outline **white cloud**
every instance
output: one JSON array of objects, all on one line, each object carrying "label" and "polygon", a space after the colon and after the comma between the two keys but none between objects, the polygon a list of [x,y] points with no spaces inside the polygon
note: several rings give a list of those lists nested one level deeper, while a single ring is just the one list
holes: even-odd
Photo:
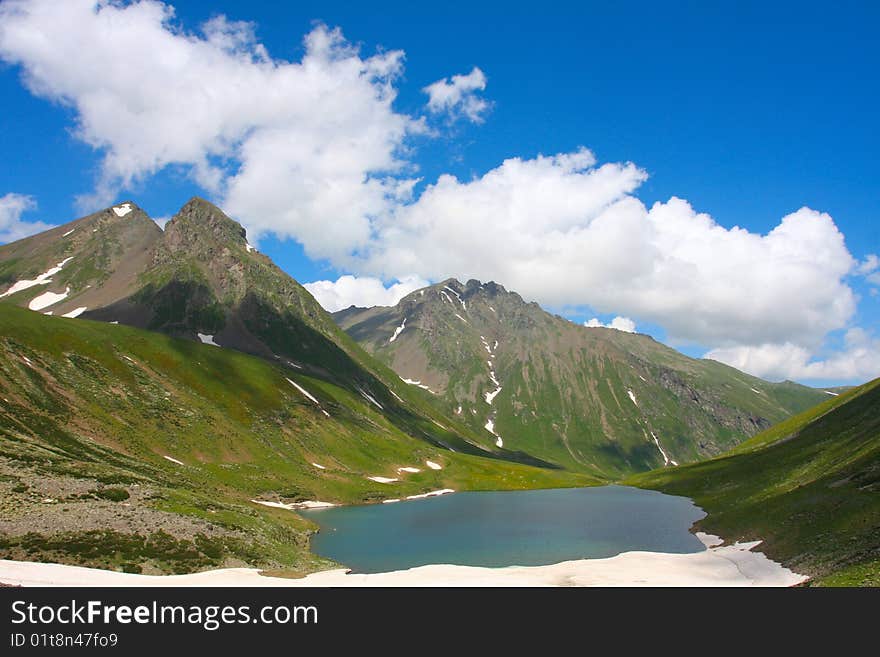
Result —
[{"label": "white cloud", "polygon": [[423,90],[429,97],[427,105],[429,111],[436,114],[447,113],[453,118],[461,116],[477,123],[482,122],[484,113],[489,109],[490,104],[476,93],[485,90],[487,81],[485,75],[478,67],[474,67],[468,75],[454,75],[450,78],[441,79],[427,86]]},{"label": "white cloud", "polygon": [[716,349],[707,353],[705,357],[720,361],[757,376],[774,380],[788,379],[805,380],[845,380],[866,381],[880,376],[880,339],[874,338],[861,328],[852,328],[845,333],[845,347],[820,359],[813,358],[809,349],[788,342],[777,344],[764,344],[756,346],[742,346]]},{"label": "white cloud", "polygon": [[855,311],[856,297],[843,280],[855,263],[829,215],[804,208],[785,217],[765,236],[736,227],[727,230],[677,197],[647,208],[632,194],[647,175],[635,165],[614,163],[597,166],[591,152],[583,150],[529,160],[511,159],[479,178],[465,182],[446,175],[425,189],[417,201],[398,208],[391,217],[379,222],[370,248],[344,262],[353,270],[389,278],[412,271],[426,279],[439,280],[447,276],[501,281],[509,288],[550,307],[584,305],[603,313],[614,313],[663,326],[674,341],[721,347],[789,341],[815,349],[829,331],[844,327]]},{"label": "white cloud", "polygon": [[54,227],[41,221],[29,222],[22,221],[20,218],[23,213],[36,209],[37,205],[35,200],[31,196],[13,193],[8,193],[0,198],[0,243],[12,242],[43,231]]},{"label": "white cloud", "polygon": [[631,333],[636,332],[636,323],[628,317],[616,316],[608,324],[604,324],[597,318],[593,318],[583,323],[585,327],[602,327],[616,329],[624,332]]},{"label": "white cloud", "polygon": [[875,254],[868,254],[862,262],[858,264],[855,270],[856,274],[866,276],[880,268],[880,257]]},{"label": "white cloud", "polygon": [[[225,210],[245,224],[253,241],[268,233],[302,242],[307,254],[362,277],[313,283],[326,304],[394,303],[381,281],[416,276],[423,282],[451,277],[495,280],[548,307],[579,306],[662,326],[672,340],[703,345],[728,359],[788,363],[790,372],[819,370],[812,360],[829,332],[849,328],[857,300],[845,277],[857,271],[877,283],[876,260],[854,261],[830,215],[804,208],[787,215],[766,235],[722,226],[677,197],[646,207],[634,194],[648,174],[632,163],[598,163],[588,149],[528,159],[516,157],[469,181],[444,174],[418,194],[408,137],[426,132],[425,121],[393,110],[404,53],[392,50],[365,57],[337,31],[320,25],[306,36],[301,61],[274,59],[255,38],[253,25],[219,16],[205,23],[198,34],[182,31],[169,6],[155,0],[120,3],[91,0],[7,0],[0,5],[0,58],[21,68],[25,83],[34,94],[73,108],[76,118],[75,136],[101,153],[100,177],[83,210],[92,210],[169,165],[181,165]],[[487,83],[481,70],[426,86],[429,112],[480,120],[489,105],[480,95]],[[781,371],[782,365],[761,365],[752,370]],[[774,345],[772,354],[758,358],[765,345]]]},{"label": "white cloud", "polygon": [[394,80],[402,71],[403,52],[390,50],[365,58],[336,30],[318,26],[305,37],[305,54],[299,63],[271,59],[263,46],[255,41],[252,24],[215,17],[202,26],[202,35],[183,32],[174,21],[174,8],[153,0],[144,0],[126,5],[88,0],[11,0],[0,5],[0,58],[22,67],[24,82],[34,94],[74,108],[77,118],[75,136],[104,154],[95,192],[81,198],[82,212],[108,204],[121,188],[130,187],[171,164],[187,166],[196,182],[217,199],[224,209],[247,225],[255,241],[263,231],[301,240],[312,257],[332,257],[363,244],[369,236],[371,218],[408,195],[414,182],[398,176],[409,165],[398,156],[407,136],[424,130],[422,122],[393,110]]},{"label": "white cloud", "polygon": [[158,225],[160,229],[165,230],[165,227],[172,217],[168,215],[165,215],[160,217],[152,217],[153,221]]},{"label": "white cloud", "polygon": [[325,310],[333,312],[347,308],[352,305],[361,307],[384,306],[392,306],[397,304],[399,300],[408,294],[429,284],[427,281],[416,276],[408,276],[387,287],[378,278],[346,276],[335,281],[323,280],[304,284],[305,288],[315,297]]}]

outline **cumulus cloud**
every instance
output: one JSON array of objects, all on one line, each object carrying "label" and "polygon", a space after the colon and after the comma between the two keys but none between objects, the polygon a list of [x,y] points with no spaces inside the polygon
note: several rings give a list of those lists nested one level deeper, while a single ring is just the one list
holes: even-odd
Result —
[{"label": "cumulus cloud", "polygon": [[616,329],[624,332],[631,333],[636,332],[636,323],[631,319],[627,317],[617,316],[612,319],[608,324],[604,324],[597,318],[593,318],[585,322],[583,326],[592,328],[599,327]]},{"label": "cumulus cloud", "polygon": [[429,97],[427,105],[429,112],[436,114],[446,113],[452,118],[464,117],[473,122],[479,123],[483,121],[483,116],[491,105],[477,93],[485,90],[487,81],[484,73],[478,67],[474,67],[468,75],[454,75],[450,78],[441,79],[427,86],[423,90]]},{"label": "cumulus cloud", "polygon": [[[380,283],[415,276],[422,283],[451,276],[495,280],[548,307],[580,307],[662,326],[673,341],[703,345],[717,358],[747,365],[754,372],[814,373],[836,361],[812,359],[830,332],[848,328],[858,301],[845,279],[855,273],[878,283],[877,257],[855,262],[831,216],[805,207],[787,215],[766,234],[724,226],[678,197],[647,206],[634,195],[648,174],[630,162],[600,164],[587,148],[547,156],[515,157],[470,180],[443,175],[420,189],[409,138],[427,132],[424,120],[393,109],[405,55],[393,50],[366,56],[337,30],[319,25],[306,36],[300,61],[274,59],[256,39],[253,24],[215,16],[195,33],[181,29],[170,6],[156,0],[121,3],[91,0],[7,0],[0,5],[0,59],[20,67],[25,85],[36,95],[70,107],[76,117],[75,136],[101,153],[100,174],[93,193],[83,197],[84,211],[109,203],[121,191],[171,165],[183,167],[225,210],[245,224],[253,241],[267,233],[300,241],[308,255],[360,276],[312,284],[327,306],[395,302],[397,293]],[[426,87],[428,113],[481,120],[489,104],[479,95],[486,87],[485,75],[476,67],[470,74],[443,79]],[[855,349],[877,350],[869,340]]]},{"label": "cumulus cloud", "polygon": [[153,221],[164,231],[167,224],[171,219],[172,217],[168,215],[157,217],[153,217]]},{"label": "cumulus cloud", "polygon": [[853,328],[846,331],[844,348],[831,353],[826,358],[813,358],[810,350],[790,342],[715,349],[706,354],[706,358],[714,359],[761,377],[775,380],[786,379],[809,380],[850,380],[865,381],[880,376],[880,340],[860,328]]},{"label": "cumulus cloud", "polygon": [[304,286],[328,312],[335,312],[353,305],[361,307],[384,306],[392,306],[397,304],[399,300],[408,294],[429,284],[427,281],[416,276],[408,276],[387,287],[377,278],[344,275],[335,281],[323,280],[305,284]]},{"label": "cumulus cloud", "polygon": [[54,227],[41,221],[29,222],[22,221],[20,217],[23,213],[36,209],[37,205],[35,200],[31,196],[14,193],[8,193],[0,198],[0,243],[12,242],[43,231]]},{"label": "cumulus cloud", "polygon": [[498,281],[550,307],[581,305],[662,325],[674,341],[719,346],[789,342],[815,348],[829,331],[844,327],[856,308],[855,296],[843,279],[855,265],[842,236],[829,215],[804,208],[783,218],[768,234],[760,235],[738,227],[726,229],[679,197],[647,207],[632,194],[647,175],[632,163],[597,165],[591,152],[583,150],[528,160],[514,158],[474,180],[462,181],[447,175],[425,189],[417,201],[399,207],[389,219],[379,223],[371,247],[353,260],[350,266],[389,278],[404,270],[435,281],[449,275]]},{"label": "cumulus cloud", "polygon": [[873,254],[868,254],[861,263],[859,263],[855,270],[856,274],[866,276],[879,269],[880,269],[880,256]]},{"label": "cumulus cloud", "polygon": [[271,59],[263,46],[255,41],[253,25],[217,16],[203,25],[200,34],[185,33],[175,24],[173,7],[153,0],[143,0],[126,5],[90,0],[10,0],[0,5],[0,58],[22,67],[24,83],[35,94],[73,108],[77,115],[76,136],[103,154],[95,192],[81,197],[82,212],[109,204],[120,188],[129,187],[169,165],[181,165],[233,215],[247,225],[254,238],[267,231],[301,240],[312,257],[332,257],[366,242],[372,217],[409,194],[413,183],[398,174],[409,165],[397,155],[408,135],[424,130],[421,121],[393,111],[394,81],[402,70],[403,52],[389,50],[366,58],[337,31],[320,25],[304,38],[305,54],[299,63]]}]

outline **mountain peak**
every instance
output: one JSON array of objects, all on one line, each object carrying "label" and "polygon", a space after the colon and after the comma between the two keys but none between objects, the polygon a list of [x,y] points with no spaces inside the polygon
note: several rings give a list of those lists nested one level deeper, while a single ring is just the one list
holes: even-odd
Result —
[{"label": "mountain peak", "polygon": [[203,197],[197,196],[193,196],[182,206],[180,212],[190,212],[199,209],[214,213],[224,214],[220,208]]},{"label": "mountain peak", "polygon": [[147,212],[145,211],[133,201],[128,199],[107,207],[90,215],[76,219],[65,226],[78,224],[91,223],[98,221],[105,221],[108,217],[113,222],[123,222],[138,221],[143,219],[152,220]]},{"label": "mountain peak", "polygon": [[224,213],[219,207],[200,197],[195,196],[188,201],[167,224],[165,231],[167,243],[173,247],[191,243],[193,239],[202,240],[206,238],[212,238],[216,241],[225,245],[247,243],[246,232],[243,226]]},{"label": "mountain peak", "polygon": [[470,296],[481,291],[485,292],[490,296],[496,296],[499,294],[504,294],[508,292],[505,287],[493,281],[483,283],[478,279],[470,279],[464,284],[460,282],[457,278],[452,277],[444,280],[432,286],[438,289],[449,287],[461,294]]}]

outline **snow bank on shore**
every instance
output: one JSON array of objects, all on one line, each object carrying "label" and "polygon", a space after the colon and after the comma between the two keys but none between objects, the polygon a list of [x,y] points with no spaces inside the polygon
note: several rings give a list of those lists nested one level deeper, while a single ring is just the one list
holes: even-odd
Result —
[{"label": "snow bank on shore", "polygon": [[123,573],[65,565],[0,560],[0,582],[28,586],[201,586],[327,587],[348,586],[398,587],[451,586],[485,587],[524,586],[713,586],[794,586],[809,578],[793,572],[753,550],[761,541],[721,546],[717,537],[700,535],[704,544],[715,546],[701,552],[684,554],[645,552],[628,552],[610,558],[575,560],[546,566],[493,568],[447,565],[429,565],[406,570],[372,574],[352,574],[343,569],[324,571],[298,579],[263,577],[258,569],[238,568],[217,570],[187,575],[153,576]]}]

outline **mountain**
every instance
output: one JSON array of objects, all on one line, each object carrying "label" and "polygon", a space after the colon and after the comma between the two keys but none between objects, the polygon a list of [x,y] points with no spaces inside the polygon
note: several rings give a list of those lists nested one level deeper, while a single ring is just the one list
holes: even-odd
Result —
[{"label": "mountain", "polygon": [[[131,200],[0,248],[0,303],[14,304],[46,314],[123,324],[252,354],[282,365],[297,373],[310,374],[343,387],[371,401],[403,429],[436,445],[495,458],[499,456],[481,448],[471,430],[446,418],[352,341],[304,288],[248,243],[244,228],[211,203],[196,197],[187,202],[162,230]],[[505,458],[541,464],[526,455],[505,454]]]},{"label": "mountain", "polygon": [[[588,485],[597,481],[586,476],[470,455],[440,447],[356,391],[259,357],[126,326],[49,316],[6,304],[0,306],[0,553],[5,558],[58,562],[148,573],[188,572],[225,566],[250,566],[308,572],[332,565],[308,551],[308,537],[317,527],[288,510],[300,502],[364,503],[449,489],[505,489]],[[455,433],[409,411],[439,441],[455,444]]]},{"label": "mountain", "polygon": [[769,384],[713,362],[691,360],[643,336],[574,326],[494,284],[447,282],[409,295],[395,309],[351,309],[337,316],[351,336],[300,285],[249,244],[244,229],[209,202],[194,197],[161,230],[138,205],[129,201],[0,248],[0,553],[9,558],[54,561],[145,572],[187,572],[220,566],[249,565],[303,573],[329,565],[307,549],[315,525],[290,512],[301,504],[375,502],[448,490],[508,489],[592,485],[664,463],[680,462],[714,453],[828,395],[792,384]]},{"label": "mountain", "polygon": [[880,378],[833,398],[758,435],[720,457],[700,463],[637,475],[625,483],[690,497],[709,514],[697,526],[729,541],[762,539],[761,550],[793,570],[814,576],[813,584],[880,586]]},{"label": "mountain", "polygon": [[691,359],[647,336],[605,328],[587,328],[548,313],[495,282],[447,280],[405,296],[395,307],[351,308],[335,313],[334,318],[356,341],[452,417],[457,417],[479,435],[486,449],[523,452],[566,468],[612,478],[665,465],[671,466],[716,455],[764,429],[829,397],[825,392],[790,383],[772,384],[714,361]]}]

